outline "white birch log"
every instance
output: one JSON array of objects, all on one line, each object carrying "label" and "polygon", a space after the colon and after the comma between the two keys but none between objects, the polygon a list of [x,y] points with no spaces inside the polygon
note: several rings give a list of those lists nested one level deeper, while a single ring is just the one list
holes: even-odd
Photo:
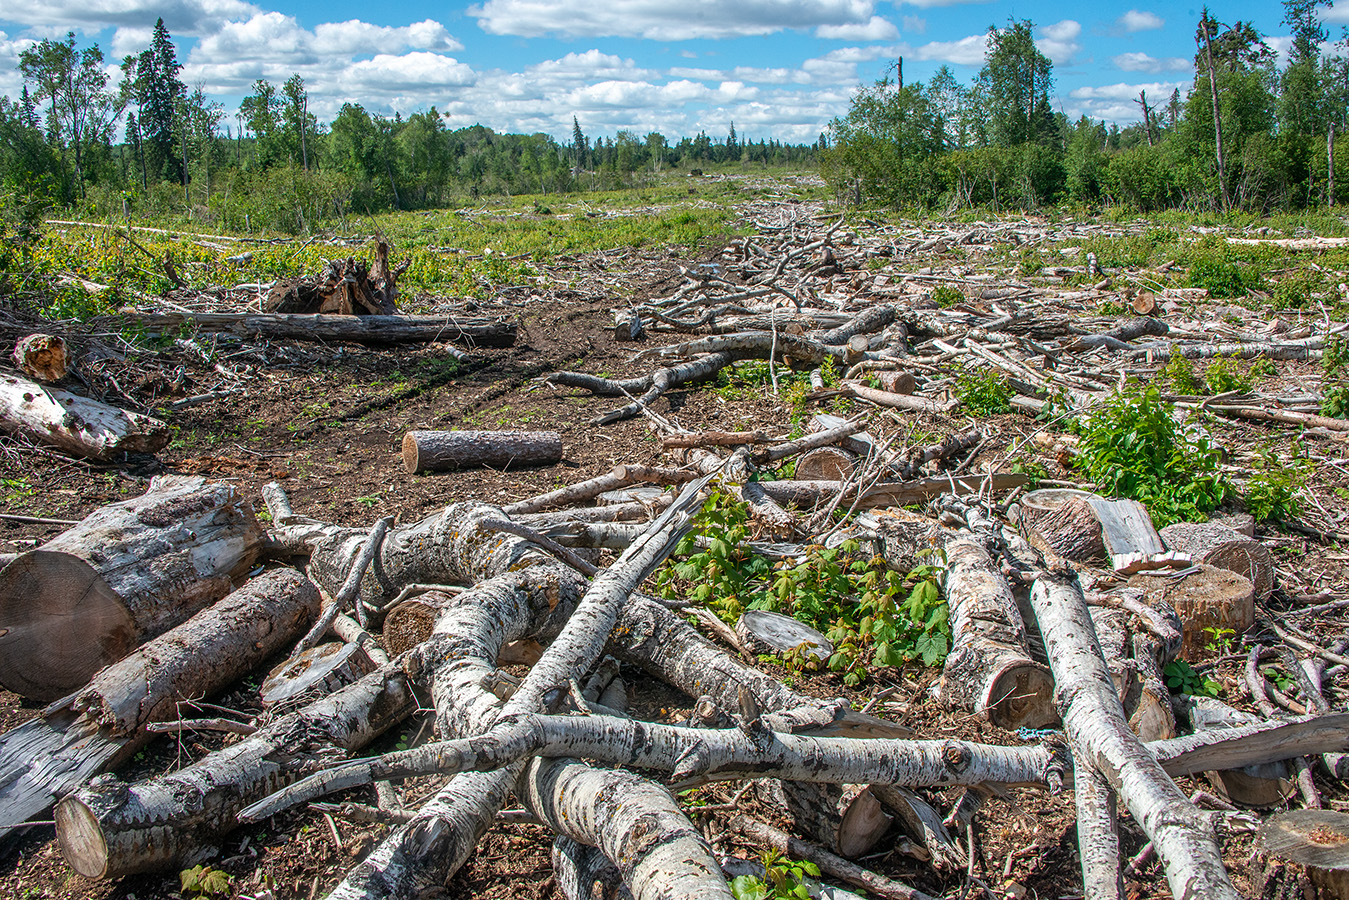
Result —
[{"label": "white birch log", "polygon": [[1117,794],[1154,844],[1163,863],[1173,896],[1180,900],[1219,898],[1234,900],[1240,896],[1230,882],[1209,819],[1193,806],[1130,729],[1097,644],[1088,610],[1075,577],[1046,571],[1038,577],[1030,595],[1054,674],[1056,700],[1078,765],[1091,765]]},{"label": "white birch log", "polygon": [[1030,658],[1022,618],[1009,587],[986,549],[969,534],[952,534],[946,542],[945,590],[952,631],[952,648],[934,693],[944,705],[986,713],[994,724],[1007,728],[1043,728],[1057,720],[1053,702],[1053,683],[1048,670]]},{"label": "white birch log", "polygon": [[117,408],[96,400],[6,374],[0,374],[0,429],[21,434],[79,457],[108,461],[125,452],[152,453],[164,448],[172,437],[167,425],[155,418]]},{"label": "white birch log", "polygon": [[232,589],[234,579],[243,577],[260,554],[263,535],[251,511],[232,486],[195,477],[159,476],[143,496],[102,507],[64,533],[0,570],[0,684],[19,695],[52,701],[85,684],[99,668],[127,655],[139,644],[179,624]]}]

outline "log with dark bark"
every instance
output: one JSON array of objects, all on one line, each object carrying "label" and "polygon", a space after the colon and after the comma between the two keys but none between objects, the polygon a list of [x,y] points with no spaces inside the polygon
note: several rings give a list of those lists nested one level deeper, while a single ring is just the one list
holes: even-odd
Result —
[{"label": "log with dark bark", "polygon": [[406,470],[412,474],[478,466],[498,468],[552,465],[562,459],[562,439],[558,432],[503,431],[408,431],[402,441],[402,457]]},{"label": "log with dark bark", "polygon": [[1274,565],[1272,556],[1264,544],[1240,533],[1226,524],[1211,523],[1175,523],[1162,528],[1159,535],[1168,549],[1188,554],[1195,563],[1202,563],[1231,571],[1252,581],[1257,600],[1266,601],[1272,593],[1274,585]]},{"label": "log with dark bark", "polygon": [[945,593],[950,613],[952,645],[934,694],[943,704],[986,714],[995,725],[1006,728],[1043,728],[1058,721],[1053,704],[1053,682],[1048,669],[1030,657],[1024,623],[1014,598],[987,549],[973,535],[952,534],[946,541]]},{"label": "log with dark bark", "polygon": [[150,739],[144,725],[176,718],[178,701],[199,699],[220,691],[292,641],[318,612],[318,592],[302,575],[284,568],[263,574],[188,621],[153,640],[128,657],[100,671],[84,689],[44,711],[42,715],[0,737],[0,829],[15,825],[41,812],[102,769],[117,765]]},{"label": "log with dark bark", "polygon": [[450,316],[411,316],[377,315],[360,316],[247,313],[166,312],[146,313],[124,310],[104,323],[115,328],[125,325],[138,326],[148,331],[175,332],[186,327],[205,334],[232,334],[255,339],[285,339],[322,342],[339,341],[368,344],[386,344],[450,342],[470,347],[500,348],[513,346],[518,326],[512,321]]},{"label": "log with dark bark", "polygon": [[95,400],[0,372],[0,429],[27,437],[79,457],[107,461],[127,452],[152,453],[164,448],[172,437],[167,425],[155,418],[115,407]]},{"label": "log with dark bark", "polygon": [[0,572],[0,684],[19,695],[51,701],[86,683],[97,669],[126,655],[138,645],[180,623],[231,590],[234,582],[248,571],[262,550],[263,534],[250,509],[229,484],[209,484],[200,477],[159,476],[142,497],[105,506],[47,544],[24,554]]},{"label": "log with dark bark", "polygon": [[27,376],[42,382],[56,382],[65,377],[69,362],[65,341],[59,336],[37,333],[25,336],[16,342],[12,355],[15,365]]}]

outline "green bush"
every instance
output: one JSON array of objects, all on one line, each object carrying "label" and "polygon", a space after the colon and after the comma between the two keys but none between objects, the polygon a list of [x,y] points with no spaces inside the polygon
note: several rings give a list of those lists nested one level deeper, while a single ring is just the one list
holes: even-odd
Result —
[{"label": "green bush", "polygon": [[1000,373],[992,369],[977,370],[961,368],[956,376],[956,393],[962,404],[973,414],[984,416],[1008,413],[1012,411],[1010,402],[1013,392],[1008,379]]},{"label": "green bush", "polygon": [[1107,494],[1141,501],[1149,510],[1158,528],[1177,521],[1202,521],[1232,494],[1232,484],[1220,470],[1222,452],[1193,427],[1183,426],[1174,419],[1172,406],[1161,401],[1156,388],[1133,385],[1123,392],[1117,392],[1091,411],[1082,425],[1078,464]]}]

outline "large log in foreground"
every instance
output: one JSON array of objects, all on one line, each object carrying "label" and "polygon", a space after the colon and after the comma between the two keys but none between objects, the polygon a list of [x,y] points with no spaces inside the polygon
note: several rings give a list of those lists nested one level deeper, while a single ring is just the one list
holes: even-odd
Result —
[{"label": "large log in foreground", "polygon": [[369,315],[365,316],[211,313],[139,312],[124,310],[104,323],[112,326],[133,325],[150,330],[175,330],[185,326],[203,333],[228,333],[244,337],[320,341],[342,341],[371,344],[450,342],[472,347],[500,348],[514,346],[517,330],[516,323],[500,319],[466,318],[451,316],[409,316]]},{"label": "large log in foreground", "polygon": [[22,823],[81,786],[97,771],[115,766],[151,738],[144,725],[177,717],[177,702],[215,694],[293,641],[318,611],[320,597],[312,584],[295,570],[281,569],[263,574],[214,605],[98,673],[89,685],[74,697],[0,737],[0,830]]},{"label": "large log in foreground", "polygon": [[77,456],[100,460],[109,460],[124,452],[155,453],[167,445],[171,436],[167,426],[155,418],[117,408],[95,400],[14,376],[0,374],[0,429],[24,435]]},{"label": "large log in foreground", "polygon": [[47,544],[23,554],[0,572],[0,685],[22,696],[50,702],[85,684],[100,668],[125,656],[138,645],[182,622],[228,592],[259,556],[263,534],[249,507],[228,484],[209,484],[201,477],[159,476],[142,497],[105,506]]},{"label": "large log in foreground", "polygon": [[505,431],[432,431],[418,430],[406,432],[402,445],[402,458],[407,471],[412,474],[473,466],[496,467],[510,467],[552,465],[562,458],[562,441],[559,432]]}]

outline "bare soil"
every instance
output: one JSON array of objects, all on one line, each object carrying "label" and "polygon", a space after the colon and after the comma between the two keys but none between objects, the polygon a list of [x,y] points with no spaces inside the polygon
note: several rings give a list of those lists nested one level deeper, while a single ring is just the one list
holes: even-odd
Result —
[{"label": "bare soil", "polygon": [[[162,473],[198,473],[232,482],[261,509],[260,487],[275,479],[287,488],[296,512],[327,521],[363,527],[388,514],[410,522],[459,499],[505,503],[604,472],[622,462],[656,463],[660,446],[641,417],[600,429],[587,421],[618,404],[608,399],[538,386],[536,379],[555,370],[570,369],[617,376],[645,371],[627,362],[635,346],[613,341],[611,309],[634,297],[668,294],[679,281],[678,265],[698,262],[717,247],[676,259],[666,252],[578,258],[552,283],[573,285],[519,304],[520,337],[509,350],[472,350],[461,364],[439,347],[385,349],[309,344],[261,346],[221,340],[215,347],[217,359],[246,377],[247,392],[184,408],[168,417],[178,434],[166,451],[106,465],[77,462],[10,437],[0,437],[0,512],[75,520],[104,504],[143,492],[149,478]],[[1066,897],[1080,892],[1072,798],[1020,789],[989,801],[975,821],[973,875],[999,897]],[[227,836],[214,863],[232,874],[237,896],[320,897],[384,835],[384,826],[335,821],[302,809]],[[407,429],[547,429],[561,432],[565,459],[553,467],[504,471],[478,470],[419,476],[406,474],[397,450]],[[20,898],[151,898],[179,896],[177,873],[97,882],[73,875],[60,858],[50,825],[36,825],[0,850],[0,896]],[[110,348],[114,354],[81,365],[81,376],[110,402],[148,407],[213,390],[222,378],[211,366],[176,348],[116,358],[117,337],[73,334],[76,349]],[[955,718],[931,702],[926,691],[932,671],[880,669],[855,690],[833,676],[774,671],[819,696],[846,696],[860,707],[886,688],[893,691],[873,710],[928,735],[1016,743],[1037,737],[1000,731],[978,718]],[[444,893],[448,897],[556,898],[546,829],[530,824],[498,824]],[[659,401],[654,410],[693,430],[759,429],[783,435],[790,429],[788,405],[765,390],[722,393],[705,388],[676,391]],[[1297,568],[1300,594],[1342,591],[1347,556],[1303,534],[1276,535],[1280,569]],[[160,737],[122,774],[133,777],[171,769],[225,742],[217,734]],[[934,894],[960,895],[964,877],[941,878],[920,863],[888,850],[863,863]],[[973,470],[1004,467],[1008,445],[1037,429],[1027,419],[1005,415],[983,422],[993,436]],[[899,417],[877,412],[887,429],[939,436],[967,425],[964,416]],[[64,526],[0,523],[0,552],[17,552],[53,537]],[[689,699],[667,691],[637,695],[634,703],[669,721],[687,711]],[[0,729],[34,716],[36,707],[0,693]],[[759,851],[725,835],[715,814],[699,817],[718,845],[751,857]],[[1133,887],[1135,899],[1169,895],[1155,863]],[[1318,474],[1317,498],[1337,509],[1334,491],[1349,480],[1336,468]],[[1243,891],[1249,843],[1241,837],[1228,842],[1231,869]],[[1238,659],[1220,661],[1211,674],[1241,698]],[[729,800],[735,786],[715,786],[689,796],[690,807]],[[256,708],[248,684],[216,702],[246,713]],[[1051,451],[1025,450],[1057,478],[1071,478]],[[1223,441],[1240,446],[1257,441],[1249,428],[1224,425]],[[1279,363],[1280,376],[1295,384],[1312,370],[1307,364]],[[409,806],[434,789],[425,778],[402,787]],[[1130,822],[1123,827],[1126,855],[1139,851],[1143,837]],[[0,324],[9,339],[37,325],[15,316]],[[413,720],[385,743],[414,739],[425,723]],[[1349,800],[1341,785],[1322,785],[1331,803]],[[932,266],[970,264],[962,254],[930,260]],[[750,794],[749,811],[778,822],[778,812],[758,806]],[[939,808],[949,808],[956,792],[935,792]],[[645,344],[675,341],[659,335]]]}]

